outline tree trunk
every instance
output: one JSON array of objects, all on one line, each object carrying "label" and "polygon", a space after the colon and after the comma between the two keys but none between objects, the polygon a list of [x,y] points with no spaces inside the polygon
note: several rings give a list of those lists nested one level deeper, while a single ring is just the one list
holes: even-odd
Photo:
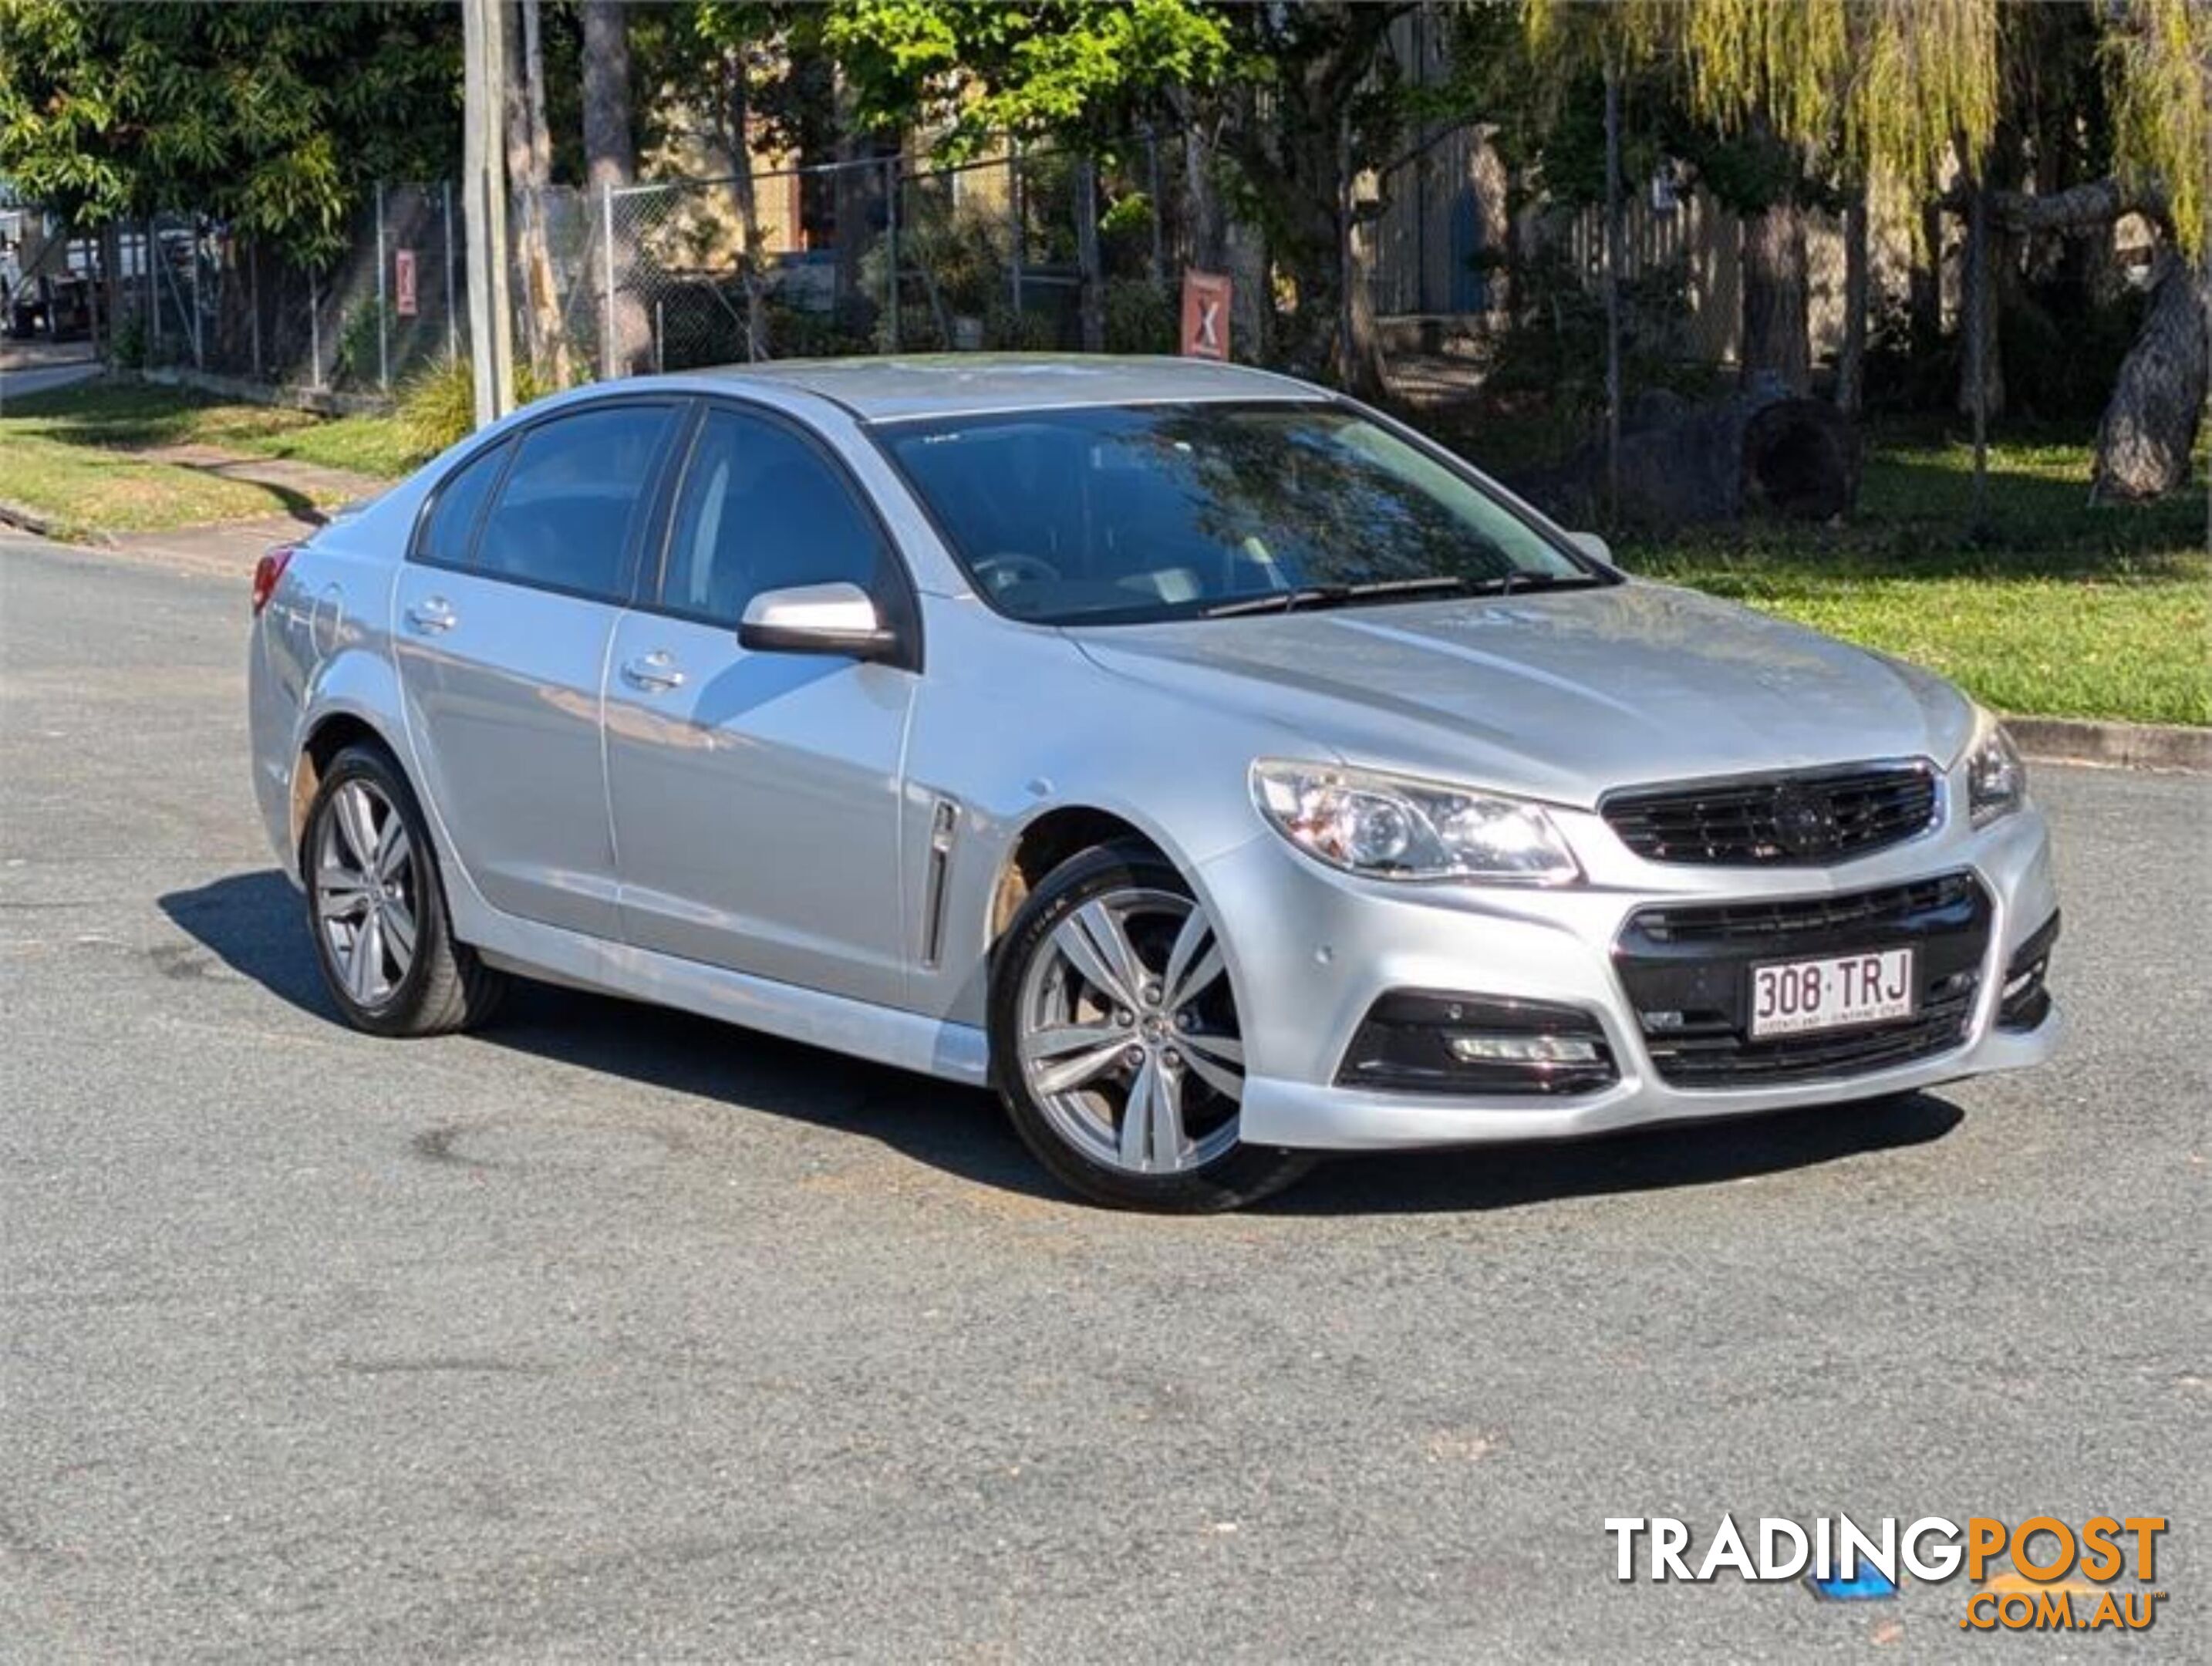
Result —
[{"label": "tree trunk", "polygon": [[1187,264],[1202,271],[1221,272],[1226,258],[1224,218],[1216,179],[1218,131],[1213,120],[1197,109],[1187,90],[1176,89],[1170,95],[1183,136]]},{"label": "tree trunk", "polygon": [[1335,368],[1341,385],[1357,398],[1375,402],[1388,396],[1388,381],[1374,299],[1373,216],[1351,215],[1343,233],[1346,253],[1343,327]]},{"label": "tree trunk", "polygon": [[833,211],[836,239],[835,300],[841,324],[851,328],[872,310],[862,291],[862,264],[875,236],[872,221],[879,169],[862,164],[872,149],[856,135],[855,100],[842,66],[833,69],[836,170],[833,183]]},{"label": "tree trunk", "polygon": [[[1962,344],[1969,349],[1962,356],[1962,372],[1956,404],[1960,414],[1972,416],[1979,410],[1983,421],[2002,413],[2004,404],[2003,379],[1998,338],[1998,277],[2007,244],[1990,228],[1986,228],[1981,239],[1968,237],[1962,260],[1960,299]],[[1983,191],[1980,194],[1990,211],[1985,217],[1994,222],[1996,192]],[[1982,398],[1978,405],[1972,378],[1974,363],[1980,365]]]},{"label": "tree trunk", "polygon": [[743,49],[726,54],[723,64],[726,143],[732,167],[732,195],[738,222],[741,246],[741,278],[746,302],[746,356],[749,362],[771,357],[765,308],[764,237],[760,223],[750,138],[750,70]]},{"label": "tree trunk", "polygon": [[1103,285],[1100,249],[1097,182],[1096,163],[1086,153],[1073,160],[1072,185],[1073,226],[1077,254],[1079,337],[1082,351],[1099,354],[1105,350]]},{"label": "tree trunk", "polygon": [[1908,279],[1908,313],[1911,348],[1916,354],[1933,353],[1942,337],[1942,272],[1945,222],[1941,203],[1931,201],[1923,204],[1921,210],[1921,240],[1925,252],[1915,255]]},{"label": "tree trunk", "polygon": [[612,259],[600,268],[602,283],[611,266],[613,295],[601,298],[609,313],[601,322],[610,334],[601,368],[613,376],[636,374],[648,366],[651,350],[650,328],[642,301],[634,287],[635,243],[618,199],[609,227],[608,194],[633,184],[635,172],[627,16],[622,0],[586,0],[581,9],[583,57],[581,70],[582,117],[591,209],[602,238],[612,234]]},{"label": "tree trunk", "polygon": [[2209,353],[2212,353],[2212,264],[2191,268],[2169,248],[2159,256],[2151,299],[2141,331],[2124,361],[2099,428],[2092,494],[2093,502],[2136,501],[2158,497],[2184,488],[2207,395]]},{"label": "tree trunk", "polygon": [[1295,288],[1295,313],[1276,320],[1280,360],[1308,376],[1327,369],[1353,393],[1375,398],[1383,392],[1382,361],[1371,303],[1354,301],[1350,285],[1363,287],[1371,255],[1357,223],[1352,186],[1364,161],[1352,154],[1349,107],[1385,44],[1396,8],[1310,1],[1298,7],[1249,9],[1249,15],[1275,21],[1260,23],[1261,40],[1274,52],[1285,80],[1262,114],[1248,95],[1242,118],[1225,139],[1260,206],[1273,259]]},{"label": "tree trunk", "polygon": [[1373,401],[1387,397],[1388,385],[1374,303],[1373,221],[1382,211],[1378,202],[1371,213],[1364,210],[1358,197],[1358,168],[1352,154],[1351,116],[1347,108],[1340,121],[1336,171],[1341,194],[1334,238],[1340,257],[1337,331],[1331,366],[1339,384],[1358,398]]},{"label": "tree trunk", "polygon": [[1742,230],[1742,313],[1741,373],[1746,386],[1769,376],[1792,396],[1802,396],[1809,386],[1810,368],[1808,318],[1808,257],[1803,210],[1796,202],[1784,199],[1744,220]]},{"label": "tree trunk", "polygon": [[1855,416],[1863,406],[1869,289],[1869,210],[1863,186],[1853,191],[1846,203],[1844,223],[1844,264],[1843,332],[1837,362],[1834,396],[1838,409]]},{"label": "tree trunk", "polygon": [[572,379],[550,259],[544,203],[550,171],[550,142],[546,127],[539,0],[520,0],[521,29],[505,32],[508,51],[507,139],[510,184],[514,216],[514,255],[523,284],[525,320],[529,359],[536,375],[556,386],[567,386]]}]

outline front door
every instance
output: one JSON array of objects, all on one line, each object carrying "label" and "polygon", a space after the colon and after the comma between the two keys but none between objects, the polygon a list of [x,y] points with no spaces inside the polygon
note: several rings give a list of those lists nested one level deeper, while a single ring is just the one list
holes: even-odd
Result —
[{"label": "front door", "polygon": [[626,936],[641,947],[877,1003],[895,1006],[904,997],[899,831],[902,751],[915,676],[901,669],[834,656],[744,650],[736,637],[746,602],[763,590],[842,581],[860,584],[886,606],[904,597],[905,575],[857,489],[811,438],[778,416],[716,404],[700,424],[682,476],[658,587],[616,628],[605,699],[606,762]]},{"label": "front door", "polygon": [[640,518],[676,408],[665,404],[624,404],[555,416],[465,465],[441,487],[393,593],[392,638],[421,783],[447,829],[462,866],[492,907],[525,919],[615,939],[620,933],[601,748],[600,702],[610,638],[631,593]]}]

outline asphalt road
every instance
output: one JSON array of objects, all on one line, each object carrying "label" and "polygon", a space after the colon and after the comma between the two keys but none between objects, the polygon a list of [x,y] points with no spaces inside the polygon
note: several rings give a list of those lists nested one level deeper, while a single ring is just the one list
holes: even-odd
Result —
[{"label": "asphalt road", "polygon": [[0,414],[4,414],[9,400],[90,379],[99,374],[101,368],[88,343],[15,342],[0,337]]},{"label": "asphalt road", "polygon": [[536,989],[482,1037],[395,1044],[339,1029],[316,983],[301,918],[251,816],[240,682],[246,587],[0,541],[0,1656],[8,1659],[1254,1658],[2101,1657],[2092,1640],[1966,1634],[1958,1581],[1874,1604],[1817,1603],[1802,1586],[1615,1584],[1605,1517],[2142,1515],[2172,1517],[2153,1583],[2172,1594],[2142,1658],[2212,1654],[2212,1309],[2207,1280],[2208,806],[2203,779],[2042,770],[2061,837],[2068,924],[2057,978],[2075,1028],[2055,1065],[1898,1104],[1543,1150],[1339,1162],[1273,1206],[1230,1219],[1168,1221],[1091,1212],[1051,1193],[983,1096],[610,1000]]}]

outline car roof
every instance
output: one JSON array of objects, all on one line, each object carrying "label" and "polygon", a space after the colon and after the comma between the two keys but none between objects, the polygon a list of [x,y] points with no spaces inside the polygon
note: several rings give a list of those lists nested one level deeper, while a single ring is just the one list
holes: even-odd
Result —
[{"label": "car roof", "polygon": [[866,422],[1126,404],[1328,398],[1328,392],[1294,379],[1253,368],[1195,359],[1159,356],[945,354],[790,361],[724,367],[691,373],[684,381],[704,381],[734,391],[749,383],[803,390],[840,404]]}]

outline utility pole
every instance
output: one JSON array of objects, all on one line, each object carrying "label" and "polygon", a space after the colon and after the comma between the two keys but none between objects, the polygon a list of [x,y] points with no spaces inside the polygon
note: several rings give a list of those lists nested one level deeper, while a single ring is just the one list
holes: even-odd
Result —
[{"label": "utility pole", "polygon": [[479,428],[512,410],[514,386],[513,319],[508,278],[505,156],[506,0],[462,0],[465,53],[464,206],[475,411]]}]

